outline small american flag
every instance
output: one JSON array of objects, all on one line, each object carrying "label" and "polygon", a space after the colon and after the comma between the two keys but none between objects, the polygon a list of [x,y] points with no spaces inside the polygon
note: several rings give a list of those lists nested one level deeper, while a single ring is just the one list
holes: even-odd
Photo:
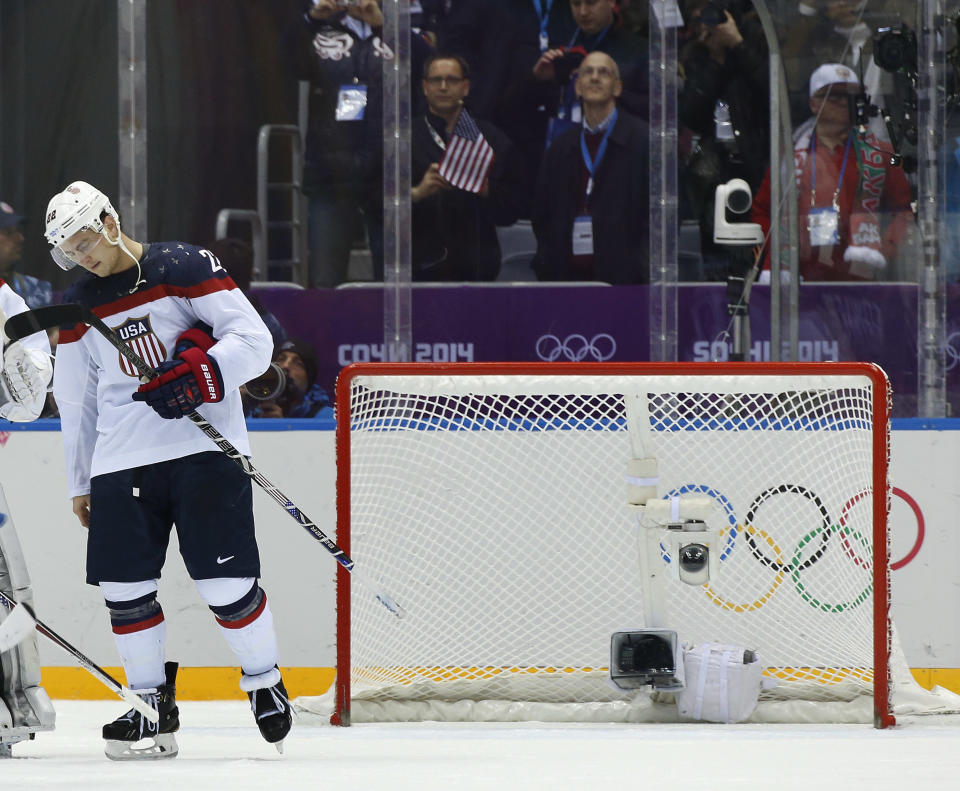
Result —
[{"label": "small american flag", "polygon": [[459,116],[439,168],[439,174],[454,187],[473,193],[479,193],[482,188],[494,160],[494,151],[485,139],[477,125],[465,109],[461,109]]}]

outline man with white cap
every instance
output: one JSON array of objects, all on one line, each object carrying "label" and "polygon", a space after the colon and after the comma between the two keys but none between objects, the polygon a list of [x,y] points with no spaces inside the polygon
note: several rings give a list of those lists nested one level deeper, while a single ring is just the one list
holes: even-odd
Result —
[{"label": "man with white cap", "polygon": [[[860,92],[860,84],[853,70],[843,64],[829,63],[820,66],[812,73],[809,83],[809,106],[814,115],[794,132],[794,151],[799,233],[799,269],[802,279],[839,281],[884,279],[889,273],[889,266],[913,218],[910,202],[910,188],[902,169],[890,165],[891,148],[868,129],[862,132],[854,128],[852,108],[855,95]],[[771,220],[769,171],[753,203],[753,218],[768,232]]]}]

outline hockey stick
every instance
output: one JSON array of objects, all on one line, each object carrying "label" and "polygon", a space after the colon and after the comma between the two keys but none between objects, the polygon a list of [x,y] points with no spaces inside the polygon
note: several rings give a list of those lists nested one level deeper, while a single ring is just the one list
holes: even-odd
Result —
[{"label": "hockey stick", "polygon": [[27,605],[23,603],[18,604],[0,591],[0,603],[15,612],[19,610],[23,611],[36,630],[59,646],[73,657],[80,665],[151,722],[156,723],[159,719],[158,712],[128,688],[115,679],[63,638],[35,617]]},{"label": "hockey stick", "polygon": [[[399,618],[404,616],[405,612],[395,599],[355,568],[355,562],[286,496],[205,419],[194,410],[187,413],[186,417],[193,423],[266,492],[296,521],[304,528],[359,582],[367,588],[386,609]],[[5,323],[5,332],[11,339],[16,340],[39,331],[57,326],[84,323],[96,330],[136,368],[144,382],[154,379],[157,375],[151,367],[125,343],[94,312],[79,304],[70,303],[39,308],[13,316]]]}]

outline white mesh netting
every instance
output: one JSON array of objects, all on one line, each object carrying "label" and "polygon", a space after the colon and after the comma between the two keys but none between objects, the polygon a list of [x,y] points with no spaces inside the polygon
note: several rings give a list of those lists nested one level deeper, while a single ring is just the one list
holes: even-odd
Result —
[{"label": "white mesh netting", "polygon": [[[359,586],[353,586],[350,621],[352,717],[358,719],[649,719],[659,707],[648,695],[617,690],[607,679],[611,633],[644,627],[646,588],[637,563],[643,511],[626,505],[625,464],[642,455],[656,457],[659,477],[657,497],[708,497],[713,505],[707,524],[722,533],[717,577],[702,587],[671,580],[666,586],[664,623],[687,644],[718,640],[758,650],[778,686],[764,694],[775,710],[791,700],[801,701],[785,719],[871,719],[874,683],[873,546],[885,533],[875,538],[871,492],[887,483],[874,477],[875,442],[886,455],[887,426],[874,435],[873,399],[888,397],[866,376],[451,375],[357,376],[350,387],[350,554],[368,577],[376,580],[402,604],[408,615],[399,621]],[[673,562],[664,544],[654,563]]]}]

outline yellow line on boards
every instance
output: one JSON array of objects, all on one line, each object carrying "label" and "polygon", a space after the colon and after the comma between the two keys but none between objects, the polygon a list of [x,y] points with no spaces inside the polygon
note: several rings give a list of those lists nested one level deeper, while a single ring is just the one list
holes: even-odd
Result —
[{"label": "yellow line on boards", "polygon": [[[241,673],[239,667],[180,667],[177,678],[177,700],[213,700],[246,699],[246,694],[240,690],[238,683]],[[51,698],[89,700],[115,698],[112,692],[92,675],[80,667],[42,667],[41,684]],[[335,673],[333,668],[281,667],[284,683],[291,697],[323,694],[333,682]],[[103,667],[105,671],[122,683],[126,683],[122,667]]]}]

